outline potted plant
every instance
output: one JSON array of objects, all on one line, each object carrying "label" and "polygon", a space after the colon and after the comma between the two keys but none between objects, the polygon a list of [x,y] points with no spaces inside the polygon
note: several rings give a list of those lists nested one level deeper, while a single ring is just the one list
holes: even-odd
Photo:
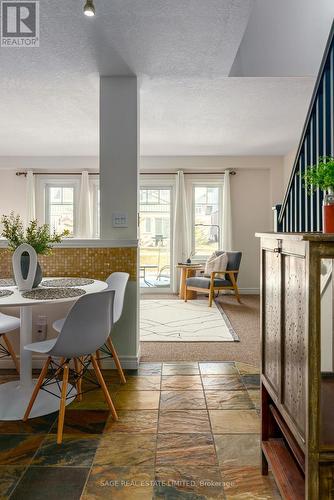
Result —
[{"label": "potted plant", "polygon": [[312,166],[307,167],[307,170],[303,176],[305,185],[309,192],[317,189],[318,188],[324,192],[323,207],[323,233],[334,233],[334,157],[328,156],[320,157],[317,164]]},{"label": "potted plant", "polygon": [[[13,211],[10,215],[3,215],[1,221],[3,228],[1,236],[7,239],[9,251],[15,251],[21,244],[26,243],[32,246],[38,255],[46,255],[51,253],[53,244],[60,243],[63,237],[67,237],[70,233],[67,229],[60,234],[55,232],[51,233],[49,225],[45,224],[38,226],[37,220],[31,221],[25,229],[20,216],[15,215]],[[22,275],[24,279],[28,276],[29,264],[30,259],[28,254],[23,254],[21,258],[21,265]],[[42,280],[42,269],[38,263],[33,288],[38,286]]]}]

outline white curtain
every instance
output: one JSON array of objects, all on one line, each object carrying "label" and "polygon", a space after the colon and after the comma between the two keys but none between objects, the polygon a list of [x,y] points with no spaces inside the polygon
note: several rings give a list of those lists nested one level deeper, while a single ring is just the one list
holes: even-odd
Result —
[{"label": "white curtain", "polygon": [[232,233],[232,214],[231,203],[230,180],[230,170],[225,170],[223,189],[222,218],[222,226],[221,243],[223,251],[229,251],[233,250]]},{"label": "white curtain", "polygon": [[28,171],[27,173],[26,180],[27,181],[26,186],[26,224],[28,225],[31,221],[36,219],[36,213],[35,190],[35,182],[34,175],[32,171]]},{"label": "white curtain", "polygon": [[83,171],[82,174],[81,179],[80,194],[79,199],[78,222],[78,232],[77,236],[80,238],[92,238],[92,226],[91,207],[90,196],[89,175],[87,171]]},{"label": "white curtain", "polygon": [[184,175],[183,171],[178,171],[176,177],[175,209],[174,214],[173,239],[173,291],[175,294],[178,290],[179,284],[179,271],[175,266],[180,262],[185,262],[190,255],[191,251],[191,239],[190,234],[188,212],[186,194]]}]

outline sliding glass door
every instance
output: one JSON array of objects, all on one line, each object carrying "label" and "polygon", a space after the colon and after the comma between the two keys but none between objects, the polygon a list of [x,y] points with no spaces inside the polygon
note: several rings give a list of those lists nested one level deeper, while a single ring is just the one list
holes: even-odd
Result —
[{"label": "sliding glass door", "polygon": [[140,189],[140,284],[142,291],[149,292],[156,292],[159,290],[169,292],[171,289],[172,271],[171,253],[172,247],[172,239],[173,189],[171,185],[162,186],[143,185]]}]

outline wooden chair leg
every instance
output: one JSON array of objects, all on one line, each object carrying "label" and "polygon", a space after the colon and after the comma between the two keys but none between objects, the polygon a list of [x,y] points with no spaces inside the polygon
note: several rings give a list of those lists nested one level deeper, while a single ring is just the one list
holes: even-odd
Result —
[{"label": "wooden chair leg", "polygon": [[235,277],[231,272],[231,281],[233,286],[234,292],[238,302],[241,303],[241,301],[239,291],[235,278]]},{"label": "wooden chair leg", "polygon": [[214,289],[212,285],[210,285],[209,296],[209,307],[212,307],[212,305],[214,294]]},{"label": "wooden chair leg", "polygon": [[97,350],[96,353],[96,358],[98,365],[101,371],[102,367],[101,356],[100,350]]},{"label": "wooden chair leg", "polygon": [[235,293],[238,303],[241,304],[241,299],[238,288],[236,285],[235,292]]},{"label": "wooden chair leg", "polygon": [[[78,401],[82,401],[82,379],[80,376],[76,381],[76,387],[78,396],[77,397]],[[75,370],[77,374],[80,374],[82,370],[80,361],[78,358],[74,358],[74,362]]]},{"label": "wooden chair leg", "polygon": [[61,444],[62,442],[63,431],[66,405],[67,388],[69,373],[69,365],[70,364],[66,363],[63,369],[63,375],[61,395],[60,403],[60,407],[58,419],[57,438],[57,444]]},{"label": "wooden chair leg", "polygon": [[111,411],[114,420],[118,420],[118,416],[115,408],[106,385],[102,374],[98,365],[98,363],[94,355],[91,355],[91,360],[98,380],[100,384],[104,394],[107,403]]},{"label": "wooden chair leg", "polygon": [[108,337],[107,343],[108,347],[112,354],[118,373],[120,377],[121,383],[124,384],[126,383],[126,379],[120,362],[118,355],[113,345],[112,341],[110,337]]},{"label": "wooden chair leg", "polygon": [[18,374],[20,374],[20,367],[19,362],[13,348],[11,343],[5,333],[2,336],[6,345],[6,347],[11,356],[15,366],[15,368]]},{"label": "wooden chair leg", "polygon": [[33,391],[32,395],[25,413],[23,417],[23,421],[27,420],[29,416],[34,403],[36,399],[41,386],[47,373],[49,365],[51,361],[51,357],[48,357],[44,365],[40,374],[36,385]]}]

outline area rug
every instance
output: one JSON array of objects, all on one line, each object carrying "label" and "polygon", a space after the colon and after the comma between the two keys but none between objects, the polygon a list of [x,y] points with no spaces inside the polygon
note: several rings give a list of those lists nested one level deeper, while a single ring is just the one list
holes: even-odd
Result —
[{"label": "area rug", "polygon": [[154,300],[147,299],[141,300],[140,307],[140,340],[146,342],[229,342],[240,341],[222,308],[221,305],[214,302],[211,308],[208,307],[208,302],[203,300],[196,300],[185,302],[182,300]]}]

